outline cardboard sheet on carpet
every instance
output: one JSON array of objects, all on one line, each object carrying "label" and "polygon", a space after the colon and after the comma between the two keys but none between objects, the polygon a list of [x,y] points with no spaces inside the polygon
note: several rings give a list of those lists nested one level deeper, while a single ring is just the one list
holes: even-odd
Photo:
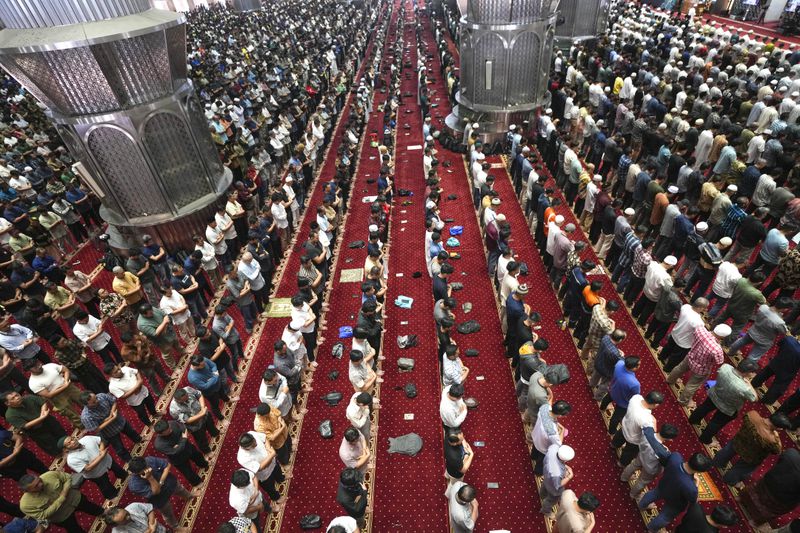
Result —
[{"label": "cardboard sheet on carpet", "polygon": [[270,303],[269,309],[267,311],[267,316],[271,318],[286,318],[291,316],[292,309],[291,298],[274,298]]}]

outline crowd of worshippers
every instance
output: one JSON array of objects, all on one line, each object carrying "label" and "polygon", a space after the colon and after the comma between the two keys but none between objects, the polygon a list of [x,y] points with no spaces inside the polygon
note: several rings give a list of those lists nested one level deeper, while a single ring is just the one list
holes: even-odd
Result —
[{"label": "crowd of worshippers", "polygon": [[[228,395],[246,356],[242,342],[264,318],[276,266],[283,259],[305,208],[305,193],[322,162],[337,120],[343,122],[343,134],[336,144],[334,172],[318,185],[324,192],[322,205],[306,217],[310,228],[296,276],[297,292],[292,298],[292,319],[275,342],[275,359],[264,373],[253,430],[238,438],[240,470],[232,473],[230,503],[237,516],[219,527],[221,532],[257,531],[263,512],[278,511],[284,503],[276,488],[289,464],[291,449],[288,427],[298,412],[293,407],[302,383],[313,372],[316,335],[337,229],[345,210],[381,53],[367,59],[364,78],[355,78],[378,14],[375,6],[318,1],[300,7],[288,2],[280,20],[218,8],[197,10],[190,14],[190,59],[201,99],[220,114],[208,117],[224,159],[236,175],[234,184],[203,231],[193,237],[194,248],[170,254],[150,235],[142,235],[142,247],[123,252],[110,248],[100,236],[103,267],[114,274],[109,291],[71,262],[72,253],[103,229],[96,199],[78,184],[68,168],[72,162],[32,98],[8,78],[3,78],[2,126],[4,140],[0,184],[4,210],[0,222],[0,348],[0,475],[18,483],[22,498],[0,497],[0,511],[13,518],[3,531],[42,531],[47,523],[80,532],[79,513],[102,517],[117,532],[181,530],[172,495],[187,501],[198,497],[214,439],[227,424],[225,409],[239,398]],[[103,501],[119,496],[118,482],[125,480],[137,503],[105,509],[75,476],[96,486]],[[187,386],[178,388],[160,412],[155,405],[171,381],[179,380],[188,365]],[[146,426],[154,431],[154,454],[131,454]],[[382,231],[370,236],[370,251],[380,235],[385,240],[385,198],[373,216]],[[371,255],[367,279],[381,286],[381,254]],[[245,332],[238,326],[231,309],[239,309]],[[65,468],[50,467],[49,461],[64,457]],[[188,353],[185,346],[196,342],[196,352]],[[213,310],[207,307],[216,296],[221,296]],[[342,107],[352,90],[349,108]]]},{"label": "crowd of worshippers", "polygon": [[[800,481],[800,456],[795,449],[782,450],[781,432],[800,428],[800,391],[780,402],[800,368],[800,346],[794,336],[800,328],[800,307],[793,298],[800,282],[800,253],[790,240],[800,231],[800,198],[796,198],[800,85],[800,53],[704,23],[624,3],[612,11],[612,30],[592,50],[579,45],[554,55],[550,88],[553,103],[532,122],[509,128],[508,141],[510,172],[554,289],[565,307],[562,328],[570,328],[588,365],[595,399],[611,414],[609,429],[613,446],[621,451],[622,481],[634,480],[630,494],[644,510],[665,502],[647,528],[658,532],[687,510],[677,531],[706,530],[734,525],[739,518],[732,508],[720,504],[708,516],[698,504],[694,476],[716,466],[724,471],[723,482],[741,489],[741,502],[754,524],[762,525],[795,509]],[[502,200],[494,190],[494,176],[478,139],[479,125],[467,123],[464,130],[476,208],[484,225],[489,271],[498,285],[507,349],[515,369],[520,412],[534,426],[531,437],[537,474],[543,473],[541,513],[553,517],[553,504],[560,501],[556,522],[565,528],[574,515],[587,528],[598,502],[590,493],[577,498],[567,487],[573,472],[567,464],[575,452],[564,443],[567,432],[562,424],[572,407],[557,397],[557,386],[570,378],[565,365],[548,365],[542,357],[550,344],[535,333],[541,318],[525,301],[529,288],[518,279],[521,266],[509,244],[511,228],[503,213]],[[641,391],[636,372],[646,361],[617,347],[629,333],[616,328],[613,315],[621,305],[602,296],[604,282],[597,279],[598,267],[585,252],[590,245],[663,364],[668,384],[680,386],[679,402],[691,411],[690,423],[703,427],[701,443],[717,445],[716,436],[730,422],[742,420],[735,434],[712,459],[702,452],[685,457],[666,448],[678,431],[671,423],[657,426],[653,411],[665,400],[662,391]],[[430,202],[429,253],[438,313],[452,314],[456,304],[449,291],[447,256],[435,202]],[[447,333],[453,320],[440,321],[440,357],[459,360]],[[464,392],[461,383],[451,383],[442,399],[457,403]],[[773,455],[781,455],[764,476],[754,481],[750,475]],[[555,213],[561,199],[561,190],[578,223]],[[693,399],[698,389],[711,379],[705,400],[698,407]],[[758,401],[776,410],[770,417],[745,404]],[[472,457],[455,436],[450,440],[465,462]],[[443,37],[438,42],[443,65],[449,53]],[[450,380],[462,369],[453,362]],[[589,242],[579,241],[578,224]],[[545,186],[549,174],[558,189]],[[425,156],[436,164],[432,147]]]}]

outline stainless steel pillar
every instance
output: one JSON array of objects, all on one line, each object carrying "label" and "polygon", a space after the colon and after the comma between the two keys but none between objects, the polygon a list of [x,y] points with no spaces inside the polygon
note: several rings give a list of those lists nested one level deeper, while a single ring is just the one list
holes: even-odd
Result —
[{"label": "stainless steel pillar", "polygon": [[563,49],[569,49],[573,43],[592,41],[607,30],[610,0],[561,0],[556,29],[555,45]]},{"label": "stainless steel pillar", "polygon": [[47,112],[73,156],[80,161],[80,176],[102,201],[101,215],[111,224],[115,244],[126,247],[136,243],[142,233],[156,234],[169,249],[188,244],[193,233],[202,230],[217,201],[231,183],[231,172],[222,165],[201,106],[187,77],[185,20],[184,14],[151,9],[148,0],[0,0],[0,19],[7,29],[0,31],[0,65],[47,107]]},{"label": "stainless steel pillar", "polygon": [[462,133],[466,122],[478,122],[481,140],[490,141],[503,137],[510,123],[519,124],[531,117],[535,108],[548,102],[547,83],[559,0],[469,0],[466,13],[460,21],[460,90],[456,97],[458,103],[446,120],[447,126],[456,133]]},{"label": "stainless steel pillar", "polygon": [[243,12],[260,10],[262,7],[261,0],[231,0],[234,11]]}]

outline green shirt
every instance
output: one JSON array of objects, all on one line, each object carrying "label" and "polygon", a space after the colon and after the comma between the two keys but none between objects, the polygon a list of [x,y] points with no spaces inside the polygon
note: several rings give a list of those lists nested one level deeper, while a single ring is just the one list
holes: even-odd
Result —
[{"label": "green shirt", "polygon": [[744,320],[748,320],[758,306],[766,302],[766,299],[759,289],[753,286],[749,280],[744,277],[737,281],[728,304],[727,309],[729,313],[734,319],[734,321]]},{"label": "green shirt", "polygon": [[16,252],[29,247],[33,245],[32,239],[23,233],[19,233],[18,235],[10,237],[8,244],[12,251]]},{"label": "green shirt", "polygon": [[753,388],[744,379],[734,367],[726,363],[719,368],[716,379],[716,384],[708,390],[708,395],[719,411],[729,416],[734,416],[742,407],[745,401],[755,401],[757,398]]},{"label": "green shirt", "polygon": [[27,395],[22,397],[22,404],[18,407],[8,407],[5,416],[7,422],[16,428],[21,429],[29,422],[39,417],[41,413],[41,406],[45,403],[46,399],[35,395]]},{"label": "green shirt", "polygon": [[153,316],[148,318],[141,313],[137,320],[137,326],[140,331],[153,342],[160,346],[166,346],[172,343],[176,338],[175,333],[171,325],[167,326],[160,335],[156,335],[156,331],[161,324],[166,315],[160,308],[152,308]]},{"label": "green shirt", "polygon": [[81,492],[75,489],[71,489],[63,496],[61,492],[65,485],[71,485],[72,477],[67,472],[49,471],[40,476],[43,486],[39,492],[25,492],[19,502],[20,510],[27,515],[37,520],[47,520],[57,524],[64,521],[73,514],[81,499]]},{"label": "green shirt", "polygon": [[53,310],[57,310],[63,318],[68,318],[73,316],[77,309],[75,305],[73,305],[63,310],[59,310],[59,308],[65,305],[69,301],[72,296],[72,293],[63,287],[59,286],[55,288],[55,292],[48,290],[46,293],[43,301],[46,306]]}]

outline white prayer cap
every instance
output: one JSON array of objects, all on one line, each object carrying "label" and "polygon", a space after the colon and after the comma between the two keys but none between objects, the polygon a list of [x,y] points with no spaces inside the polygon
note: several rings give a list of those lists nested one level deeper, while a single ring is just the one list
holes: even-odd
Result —
[{"label": "white prayer cap", "polygon": [[501,199],[497,197],[493,197],[491,201],[491,205],[495,205],[494,206],[502,204],[501,203]]},{"label": "white prayer cap", "polygon": [[698,126],[702,126],[704,124],[704,120],[702,119],[698,119],[695,121],[695,125]]},{"label": "white prayer cap", "polygon": [[547,115],[551,115],[552,114],[552,110],[551,108],[547,108],[545,111],[546,116]]},{"label": "white prayer cap", "polygon": [[503,214],[501,213],[496,215],[496,220],[501,222],[506,221],[506,216]]},{"label": "white prayer cap", "polygon": [[597,174],[596,173],[593,177],[593,181],[598,182],[602,182],[603,178],[601,175]]},{"label": "white prayer cap", "polygon": [[697,223],[695,227],[696,231],[702,233],[708,230],[709,226],[708,225],[705,221],[702,221]]},{"label": "white prayer cap", "polygon": [[734,193],[737,192],[738,192],[738,188],[735,184],[732,184],[728,185],[726,190]]},{"label": "white prayer cap", "polygon": [[726,236],[719,240],[719,244],[724,248],[728,248],[732,245],[733,241],[730,237]]},{"label": "white prayer cap", "polygon": [[371,233],[378,232],[379,228],[376,224],[372,224],[368,226],[368,231]]},{"label": "white prayer cap", "polygon": [[473,123],[472,128],[475,129],[479,128],[479,123],[475,122],[477,123]]},{"label": "white prayer cap", "polygon": [[669,255],[664,258],[663,262],[668,265],[670,266],[674,266],[678,263],[676,262],[678,261],[676,257],[672,255]]},{"label": "white prayer cap", "polygon": [[512,124],[509,127],[509,129],[510,131],[514,131],[516,129],[516,125]]},{"label": "white prayer cap", "polygon": [[560,225],[564,223],[565,219],[563,215],[557,215],[555,218],[555,223],[558,225]]},{"label": "white prayer cap", "polygon": [[566,445],[561,445],[558,449],[557,455],[560,460],[564,462],[567,462],[571,460],[575,457],[575,453],[574,449],[570,446]]},{"label": "white prayer cap", "polygon": [[634,216],[636,212],[633,208],[630,207],[624,210],[624,215],[629,216]]},{"label": "white prayer cap", "polygon": [[716,326],[713,331],[714,335],[720,338],[724,338],[729,336],[732,331],[729,325],[723,323]]},{"label": "white prayer cap", "polygon": [[668,188],[667,192],[671,194],[677,194],[679,191],[678,187],[675,185],[670,185]]}]

